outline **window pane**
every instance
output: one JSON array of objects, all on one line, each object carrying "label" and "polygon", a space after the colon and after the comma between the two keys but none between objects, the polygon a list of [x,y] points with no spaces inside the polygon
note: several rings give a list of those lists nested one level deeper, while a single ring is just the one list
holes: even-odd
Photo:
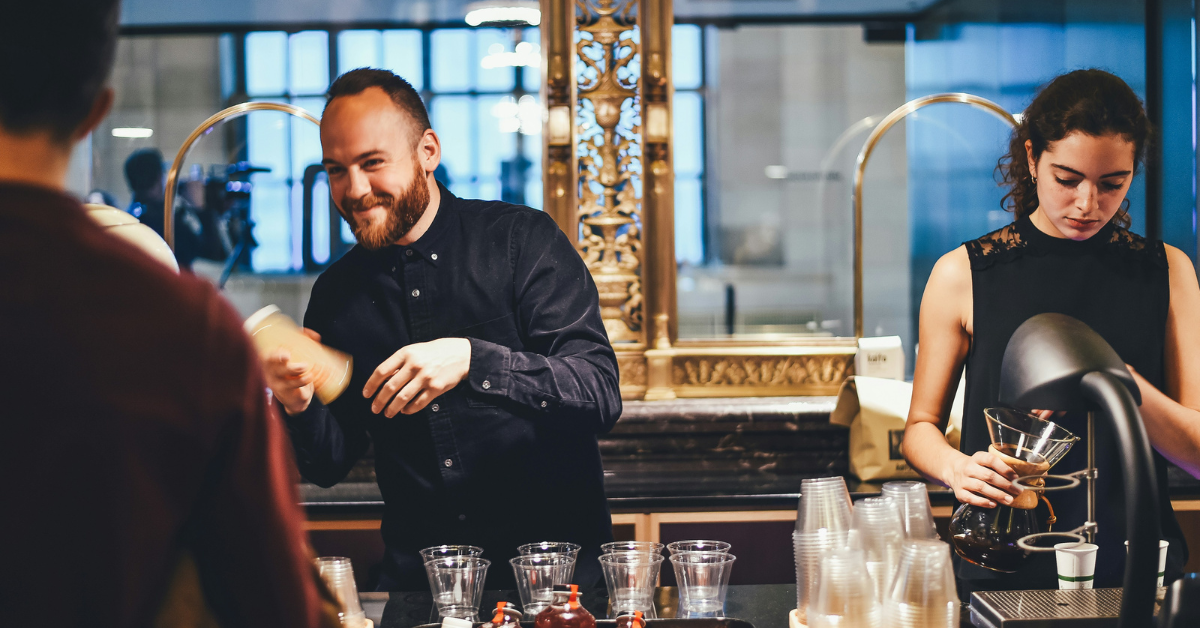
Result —
[{"label": "window pane", "polygon": [[442,155],[441,163],[445,165],[451,182],[450,188],[456,195],[469,198],[475,195],[472,179],[474,172],[471,147],[472,125],[472,98],[464,96],[441,96],[433,99],[430,110],[431,122],[441,141]]},{"label": "window pane", "polygon": [[286,72],[287,34],[283,32],[255,32],[247,35],[245,41],[246,80],[248,96],[283,95],[286,90]]},{"label": "window pane", "polygon": [[[322,153],[319,134],[319,127],[307,120],[294,116],[289,116],[291,127],[291,176],[299,184],[305,170],[309,165],[321,163]],[[325,102],[322,97],[292,98],[292,103],[310,112],[319,119]]]},{"label": "window pane", "polygon": [[291,94],[295,95],[324,93],[329,86],[329,58],[328,33],[324,31],[304,31],[290,36],[290,76],[289,85]]},{"label": "window pane", "polygon": [[330,256],[330,213],[329,190],[327,176],[322,173],[317,175],[313,188],[312,229],[312,255],[315,262],[324,263],[328,261]]},{"label": "window pane", "polygon": [[359,30],[350,30],[339,33],[337,42],[338,66],[338,74],[340,75],[357,68],[370,67],[376,68],[380,67],[379,55],[381,46],[381,37],[379,31]]},{"label": "window pane", "polygon": [[406,79],[416,90],[424,89],[422,37],[421,31],[415,30],[392,30],[383,32],[383,67]]},{"label": "window pane", "polygon": [[703,172],[703,120],[701,96],[695,92],[676,92],[674,99],[674,116],[673,125],[675,148],[675,170],[677,176],[696,176]]},{"label": "window pane", "polygon": [[[525,90],[537,94],[540,90],[541,83],[540,64],[540,60],[538,64],[531,66],[526,66],[522,68],[522,85]],[[536,28],[528,28],[523,30],[522,37],[523,41],[528,42],[534,46],[533,52],[540,51],[540,29]]]},{"label": "window pane", "polygon": [[251,216],[255,224],[253,234],[259,245],[252,253],[252,265],[255,271],[278,271],[291,269],[291,215],[287,179],[289,175],[289,146],[288,113],[256,111],[247,116],[247,139],[248,159],[253,166],[269,168],[269,172],[253,174],[251,180],[254,186],[251,198]]},{"label": "window pane", "polygon": [[[477,109],[478,139],[476,149],[480,198],[487,200],[498,200],[502,197],[500,176],[502,172],[502,162],[513,160],[516,154],[516,139],[518,132],[511,126],[501,128],[506,120],[518,121],[511,117],[500,118],[497,114],[512,114],[511,110],[515,105],[512,96],[479,97]],[[509,167],[518,167],[514,161]]]},{"label": "window pane", "polygon": [[477,74],[476,90],[484,91],[510,91],[514,88],[515,76],[515,68],[510,65],[503,65],[492,68],[486,68],[482,66],[484,58],[494,54],[498,54],[514,51],[509,31],[500,29],[479,29],[475,32],[476,38],[474,70]]},{"label": "window pane", "polygon": [[672,26],[672,68],[674,85],[676,89],[694,89],[700,87],[702,83],[701,43],[701,29],[698,25],[684,24]]},{"label": "window pane", "polygon": [[431,32],[431,83],[433,91],[467,91],[472,86],[471,78],[472,74],[469,62],[471,58],[471,31],[464,29],[441,29]]},{"label": "window pane", "polygon": [[677,178],[675,182],[675,253],[678,262],[698,265],[703,263],[703,250],[702,221],[703,205],[701,180],[689,178]]}]

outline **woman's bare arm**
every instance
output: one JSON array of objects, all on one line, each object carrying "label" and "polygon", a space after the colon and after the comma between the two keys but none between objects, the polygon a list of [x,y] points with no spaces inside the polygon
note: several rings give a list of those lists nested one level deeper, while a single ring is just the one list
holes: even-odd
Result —
[{"label": "woman's bare arm", "polygon": [[[949,446],[943,434],[971,340],[972,290],[969,258],[963,246],[940,258],[927,283],[920,310],[919,329],[920,348],[914,375],[913,394],[903,442],[903,452],[909,464],[927,478],[953,488],[959,501],[985,507],[994,507],[997,501],[1007,504],[1021,491],[1010,482],[1017,476],[1000,458],[985,451],[968,456]],[[978,418],[964,417],[964,421]]]},{"label": "woman's bare arm", "polygon": [[1168,313],[1165,346],[1165,390],[1160,391],[1134,371],[1142,396],[1141,414],[1153,447],[1167,458],[1196,477],[1200,477],[1200,289],[1191,260],[1179,249],[1167,245],[1170,288],[1170,305]]}]

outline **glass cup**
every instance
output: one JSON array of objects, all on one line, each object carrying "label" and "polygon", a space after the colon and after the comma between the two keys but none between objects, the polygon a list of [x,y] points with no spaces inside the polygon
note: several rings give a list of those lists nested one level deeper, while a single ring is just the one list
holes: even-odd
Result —
[{"label": "glass cup", "polygon": [[516,556],[509,561],[513,569],[524,615],[533,618],[552,603],[554,585],[568,584],[572,577],[576,559],[566,554],[547,553]]},{"label": "glass cup", "polygon": [[726,552],[712,551],[678,552],[670,557],[678,583],[679,605],[677,617],[684,618],[709,617],[721,617],[723,613],[730,575],[736,556]]},{"label": "glass cup", "polygon": [[807,532],[821,529],[838,530],[849,530],[851,523],[851,504],[849,494],[844,480],[841,476],[801,480],[801,495],[798,508],[796,531]]},{"label": "glass cup", "polygon": [[366,617],[359,599],[356,584],[350,559],[343,557],[320,557],[315,560],[319,573],[339,603],[339,617],[342,625],[348,628],[360,628],[366,625]]},{"label": "glass cup", "polygon": [[573,559],[577,559],[581,546],[575,543],[563,542],[538,542],[518,546],[518,555],[553,554],[564,554],[568,555]]},{"label": "glass cup", "polygon": [[878,628],[881,624],[881,608],[866,564],[865,555],[862,550],[846,548],[836,548],[822,553],[819,564],[819,579],[814,600],[808,609],[807,618],[809,628],[842,628],[852,626],[858,628]]},{"label": "glass cup", "polygon": [[890,497],[896,501],[904,524],[907,538],[914,539],[939,539],[933,517],[926,486],[923,482],[911,481],[889,482],[883,484],[881,494],[885,497]]},{"label": "glass cup", "polygon": [[666,546],[668,551],[671,556],[683,552],[715,552],[728,553],[732,545],[726,542],[709,540],[684,540],[670,543]]},{"label": "glass cup", "polygon": [[457,556],[481,557],[483,549],[476,546],[462,545],[441,545],[422,549],[420,552],[424,563],[437,558]]},{"label": "glass cup", "polygon": [[653,596],[664,557],[661,553],[653,553],[645,551],[620,551],[613,553],[604,553],[599,557],[609,594],[613,617],[624,611],[642,611],[650,618],[654,610]]},{"label": "glass cup", "polygon": [[639,541],[619,541],[607,543],[601,545],[601,554],[608,554],[624,552],[640,552],[652,554],[661,554],[664,547],[663,543]]},{"label": "glass cup", "polygon": [[473,556],[459,555],[435,558],[425,563],[425,568],[430,584],[434,602],[442,618],[451,617],[474,620],[477,616],[487,571],[491,561]]},{"label": "glass cup", "polygon": [[867,570],[875,590],[875,599],[881,601],[898,565],[901,546],[905,539],[905,532],[898,506],[891,497],[873,497],[858,501],[855,505],[853,515],[853,545],[862,549]]},{"label": "glass cup", "polygon": [[883,613],[890,625],[899,628],[958,628],[960,607],[950,557],[950,546],[942,541],[909,539],[903,546],[896,575],[889,587],[883,606]]}]

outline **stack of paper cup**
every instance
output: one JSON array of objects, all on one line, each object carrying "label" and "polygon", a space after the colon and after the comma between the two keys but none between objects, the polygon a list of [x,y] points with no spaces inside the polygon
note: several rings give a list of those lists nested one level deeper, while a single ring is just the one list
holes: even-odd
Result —
[{"label": "stack of paper cup", "polygon": [[1073,541],[1054,544],[1057,565],[1059,589],[1065,590],[1076,589],[1092,589],[1093,585],[1098,545]]},{"label": "stack of paper cup", "polygon": [[843,477],[832,477],[803,480],[796,527],[793,537],[797,576],[797,610],[801,622],[807,623],[807,609],[816,594],[820,554],[828,549],[847,547],[852,519],[850,498]]}]

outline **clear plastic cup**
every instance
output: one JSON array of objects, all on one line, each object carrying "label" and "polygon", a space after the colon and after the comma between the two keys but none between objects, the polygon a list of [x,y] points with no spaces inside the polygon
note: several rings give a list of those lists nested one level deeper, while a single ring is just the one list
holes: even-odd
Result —
[{"label": "clear plastic cup", "polygon": [[483,549],[477,546],[461,545],[440,545],[419,550],[424,563],[437,558],[441,558],[457,556],[481,557]]},{"label": "clear plastic cup", "polygon": [[516,556],[509,561],[513,569],[524,615],[531,618],[538,614],[552,603],[554,585],[564,585],[569,583],[573,575],[576,559],[564,553],[545,553]]},{"label": "clear plastic cup", "polygon": [[862,549],[836,548],[824,552],[820,558],[818,583],[814,599],[808,608],[807,621],[809,628],[878,628],[881,624],[881,607],[875,594]]},{"label": "clear plastic cup", "polygon": [[715,552],[728,553],[731,548],[731,544],[723,541],[705,540],[684,540],[670,543],[666,546],[670,556],[683,552]]},{"label": "clear plastic cup", "polygon": [[434,602],[442,618],[451,617],[473,620],[477,617],[487,571],[491,561],[473,556],[458,555],[435,558],[425,563],[425,568],[430,584]]},{"label": "clear plastic cup", "polygon": [[801,481],[801,495],[798,508],[796,531],[804,532],[822,529],[839,530],[849,530],[851,523],[851,502],[844,479],[840,477],[806,479]]},{"label": "clear plastic cup", "polygon": [[537,542],[519,546],[518,551],[519,555],[551,554],[564,554],[568,555],[573,559],[577,559],[581,546],[575,543],[563,542]]},{"label": "clear plastic cup", "polygon": [[640,552],[661,555],[664,548],[663,543],[639,541],[620,541],[607,543],[601,545],[601,554],[608,554],[624,552]]},{"label": "clear plastic cup", "polygon": [[926,485],[922,482],[910,481],[885,483],[882,488],[882,496],[890,497],[896,501],[901,516],[905,526],[906,536],[911,539],[939,539],[931,508]]},{"label": "clear plastic cup", "polygon": [[366,625],[366,617],[361,605],[350,559],[343,557],[320,557],[315,560],[319,573],[337,600],[339,607],[339,617],[342,625],[348,628],[361,628]]},{"label": "clear plastic cup", "polygon": [[679,605],[677,618],[715,617],[723,616],[730,575],[736,556],[726,552],[710,551],[678,552],[670,557],[678,583]]},{"label": "clear plastic cup", "polygon": [[653,611],[653,596],[664,557],[661,553],[652,553],[645,551],[619,551],[603,554],[599,557],[608,590],[613,616],[625,611],[642,611],[647,614]]},{"label": "clear plastic cup", "polygon": [[941,541],[909,539],[903,546],[896,575],[889,587],[883,606],[883,615],[888,618],[889,625],[899,628],[958,628],[960,607],[951,562],[949,545]]},{"label": "clear plastic cup", "polygon": [[850,532],[822,529],[808,532],[794,532],[793,541],[797,572],[797,609],[801,623],[806,623],[807,609],[815,597],[819,576],[819,561],[822,554],[831,549],[848,547]]},{"label": "clear plastic cup", "polygon": [[853,514],[852,545],[863,550],[865,564],[874,587],[876,600],[882,600],[898,565],[901,548],[906,536],[899,509],[895,501],[889,497],[874,497],[861,500],[856,503]]}]

